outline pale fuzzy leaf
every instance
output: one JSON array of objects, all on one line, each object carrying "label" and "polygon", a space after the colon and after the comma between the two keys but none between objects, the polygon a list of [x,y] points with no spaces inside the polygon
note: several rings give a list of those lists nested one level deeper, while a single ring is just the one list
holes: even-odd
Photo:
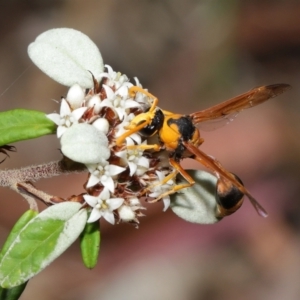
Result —
[{"label": "pale fuzzy leaf", "polygon": [[192,177],[196,182],[192,187],[183,189],[176,193],[171,196],[171,208],[176,215],[185,220],[189,222],[203,224],[212,224],[221,220],[216,217],[216,199],[215,195],[216,191],[216,186],[217,178],[211,174],[207,172],[198,170],[186,170]]},{"label": "pale fuzzy leaf", "polygon": [[34,42],[29,45],[28,50],[29,57],[38,67],[50,77],[56,81],[67,86],[71,86],[77,83],[82,87],[87,88],[93,87],[92,73],[96,78],[104,70],[102,58],[98,48],[90,38],[79,31],[68,28],[58,28],[49,30],[39,35]]},{"label": "pale fuzzy leaf", "polygon": [[72,126],[65,131],[61,139],[61,150],[64,155],[74,161],[85,164],[96,164],[110,157],[110,151],[108,147],[108,140],[105,134],[97,129],[93,126],[89,124],[84,123],[80,123]]}]

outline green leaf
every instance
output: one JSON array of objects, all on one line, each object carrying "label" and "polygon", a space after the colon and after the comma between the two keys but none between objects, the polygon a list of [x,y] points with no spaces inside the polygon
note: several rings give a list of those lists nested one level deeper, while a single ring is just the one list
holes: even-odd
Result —
[{"label": "green leaf", "polygon": [[45,113],[39,111],[20,109],[16,109],[14,110],[0,112],[0,146],[9,144],[15,142],[39,137],[44,135],[51,134],[56,132],[56,126],[51,120],[46,117]]},{"label": "green leaf", "polygon": [[2,258],[9,248],[13,242],[16,238],[19,233],[25,226],[28,222],[34,218],[38,214],[37,211],[29,210],[25,212],[16,223],[12,229],[6,241],[1,250],[0,255],[0,260],[1,262]]},{"label": "green leaf", "polygon": [[17,286],[10,289],[7,289],[0,287],[0,300],[18,300],[23,292],[28,282],[28,281],[22,284]]},{"label": "green leaf", "polygon": [[67,249],[77,238],[83,230],[87,220],[87,213],[86,209],[81,209],[82,204],[73,202],[64,202],[52,206],[48,208],[27,223],[15,238],[0,261],[0,285],[4,288],[10,288],[22,284],[42,270]]},{"label": "green leaf", "polygon": [[[11,245],[22,228],[31,220],[38,214],[37,211],[29,210],[23,214],[14,226],[11,231],[6,241],[1,250],[0,255],[0,261]],[[27,284],[27,282],[17,286],[10,289],[7,289],[0,287],[0,300],[15,300],[19,299],[20,296],[24,290]]]},{"label": "green leaf", "polygon": [[[216,186],[217,178],[210,173],[204,171],[198,170],[187,170],[188,174],[195,180],[195,184],[191,187],[182,190],[178,193],[171,195],[171,208],[174,213],[181,218],[189,222],[201,224],[212,224],[218,222],[222,218],[217,218],[216,213],[217,205],[215,193],[216,193]],[[178,184],[185,179],[179,178]]]},{"label": "green leaf", "polygon": [[96,266],[98,258],[100,246],[100,239],[101,241],[100,232],[100,225],[99,221],[91,223],[87,223],[80,237],[80,243],[82,258],[85,266],[90,269],[94,268]]}]

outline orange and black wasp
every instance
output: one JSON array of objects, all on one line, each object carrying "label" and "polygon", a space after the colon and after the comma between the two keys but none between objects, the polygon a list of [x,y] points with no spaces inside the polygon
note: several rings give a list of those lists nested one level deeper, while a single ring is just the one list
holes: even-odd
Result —
[{"label": "orange and black wasp", "polygon": [[178,114],[163,110],[157,106],[158,99],[147,91],[137,86],[131,87],[129,91],[133,98],[138,91],[150,97],[153,101],[148,111],[135,116],[127,127],[127,131],[116,140],[116,144],[121,146],[125,138],[136,132],[147,138],[157,134],[159,143],[151,145],[138,145],[129,147],[139,147],[143,149],[150,149],[155,151],[166,150],[169,152],[169,163],[176,171],[168,175],[162,184],[168,181],[179,173],[184,177],[186,183],[178,184],[173,187],[173,189],[160,196],[157,200],[165,196],[176,192],[184,188],[191,187],[195,182],[193,178],[181,167],[180,161],[185,158],[191,158],[199,162],[208,169],[213,172],[218,179],[216,197],[218,211],[217,216],[223,217],[236,211],[241,206],[243,199],[243,195],[247,196],[258,213],[262,216],[267,216],[266,211],[254,198],[244,186],[239,178],[225,169],[216,159],[208,155],[198,148],[205,141],[200,136],[200,131],[196,126],[203,122],[225,118],[236,114],[245,109],[253,107],[279,95],[291,87],[287,84],[272,84],[274,85],[263,86],[253,89],[245,93],[209,108],[187,115]]}]

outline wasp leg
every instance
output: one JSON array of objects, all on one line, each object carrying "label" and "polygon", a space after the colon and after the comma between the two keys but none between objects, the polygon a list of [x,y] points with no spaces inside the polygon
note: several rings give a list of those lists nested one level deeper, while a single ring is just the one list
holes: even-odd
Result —
[{"label": "wasp leg", "polygon": [[161,150],[162,147],[160,145],[156,144],[139,144],[137,145],[131,145],[127,146],[127,149],[132,150],[136,149],[147,150],[152,150],[157,151]]},{"label": "wasp leg", "polygon": [[150,108],[148,112],[144,113],[146,117],[141,124],[130,123],[125,129],[129,129],[126,132],[116,139],[116,145],[121,146],[125,139],[134,133],[135,133],[141,130],[146,126],[152,121],[151,117],[147,113],[152,113],[155,109],[157,105],[158,101],[158,98],[153,95],[142,88],[136,86],[132,86],[134,87],[129,88],[129,93],[132,98],[134,98],[137,92],[140,92],[153,99],[153,101]]},{"label": "wasp leg", "polygon": [[154,110],[158,103],[158,98],[153,95],[144,89],[140,87],[136,86],[132,86],[134,87],[129,88],[129,93],[132,98],[135,97],[136,93],[139,92],[153,99],[153,102],[150,109],[149,110],[151,113]]},{"label": "wasp leg", "polygon": [[121,146],[125,139],[134,133],[138,132],[151,122],[151,119],[150,119],[139,125],[134,126],[134,128],[131,128],[119,137],[116,140],[116,145]]},{"label": "wasp leg", "polygon": [[157,184],[152,185],[152,187],[156,186],[157,185],[161,185],[166,184],[169,180],[173,179],[179,172],[187,182],[187,183],[178,184],[174,186],[169,190],[162,194],[157,198],[153,200],[149,201],[151,203],[156,202],[165,197],[169,195],[177,192],[182,189],[190,187],[195,184],[195,182],[193,178],[184,170],[180,164],[171,158],[169,160],[170,165],[176,170],[167,176],[166,176],[163,181],[162,181]]},{"label": "wasp leg", "polygon": [[229,189],[231,189],[233,184],[238,190],[248,197],[253,206],[256,210],[259,215],[266,217],[267,213],[263,207],[259,204],[245,187],[237,180],[235,176],[226,170],[217,160],[206,154],[202,151],[190,143],[184,141],[183,144],[190,153],[194,155],[193,159],[197,160],[199,162],[207,168],[211,170],[224,185]]}]

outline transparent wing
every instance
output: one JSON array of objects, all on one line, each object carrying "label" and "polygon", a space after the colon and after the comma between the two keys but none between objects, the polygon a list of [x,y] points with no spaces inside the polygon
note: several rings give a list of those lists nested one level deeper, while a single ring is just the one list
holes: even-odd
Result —
[{"label": "transparent wing", "polygon": [[281,94],[291,87],[287,84],[273,84],[275,85],[262,86],[251,90],[245,93],[240,95],[221,103],[204,110],[199,111],[191,114],[190,115],[194,124],[198,124],[200,123],[209,121],[206,127],[201,124],[201,128],[205,129],[205,127],[210,128],[205,130],[211,130],[222,126],[227,124],[233,120],[242,110],[253,107]]},{"label": "transparent wing", "polygon": [[202,122],[197,125],[197,127],[203,131],[212,131],[216,129],[220,128],[230,123],[235,120],[235,118],[239,115],[238,111],[237,113],[234,113],[218,118],[205,121]]}]

